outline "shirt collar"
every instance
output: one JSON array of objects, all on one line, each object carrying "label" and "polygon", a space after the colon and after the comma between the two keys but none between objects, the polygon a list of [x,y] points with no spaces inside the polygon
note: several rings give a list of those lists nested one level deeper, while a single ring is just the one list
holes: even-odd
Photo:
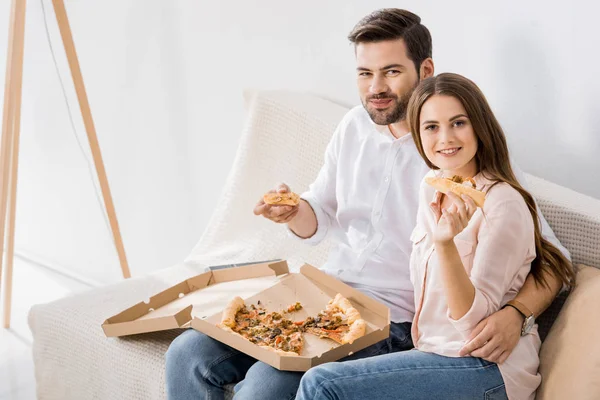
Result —
[{"label": "shirt collar", "polygon": [[379,125],[372,121],[372,120],[369,116],[368,118],[373,127],[380,133],[394,141],[403,142],[410,140],[412,140],[412,136],[409,132],[407,135],[403,136],[400,138],[396,138],[392,133],[388,125]]},{"label": "shirt collar", "polygon": [[376,131],[393,141],[397,141],[398,143],[402,143],[407,141],[412,140],[412,136],[410,133],[400,138],[396,138],[391,132],[388,125],[380,125],[375,123],[371,118],[367,111],[363,105],[363,111],[366,118]]}]

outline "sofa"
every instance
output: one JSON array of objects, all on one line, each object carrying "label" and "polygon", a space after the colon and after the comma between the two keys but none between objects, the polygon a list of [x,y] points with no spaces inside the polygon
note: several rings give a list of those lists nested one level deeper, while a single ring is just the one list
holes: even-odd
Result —
[{"label": "sofa", "polygon": [[[147,275],[133,278],[30,308],[29,325],[33,335],[33,352],[38,399],[42,400],[127,399],[166,399],[164,357],[170,342],[182,331],[174,330],[137,335],[121,338],[105,338],[101,326],[105,319],[172,285],[204,271],[210,265],[233,264],[252,260],[287,259],[292,270],[305,262],[318,266],[324,262],[329,246],[328,241],[312,248],[289,238],[281,227],[253,215],[252,208],[262,193],[278,182],[285,182],[298,192],[305,190],[315,177],[323,161],[324,150],[337,123],[349,109],[311,94],[283,91],[249,91],[244,94],[246,103],[246,122],[234,163],[217,206],[203,235],[188,257],[179,264]],[[578,284],[559,312],[560,305],[547,315],[550,322],[556,320],[543,344],[541,358],[542,383],[537,399],[600,399],[600,340],[596,337],[600,329],[600,201],[538,178],[528,175],[530,189],[557,236],[570,251],[575,264],[579,265]]]}]

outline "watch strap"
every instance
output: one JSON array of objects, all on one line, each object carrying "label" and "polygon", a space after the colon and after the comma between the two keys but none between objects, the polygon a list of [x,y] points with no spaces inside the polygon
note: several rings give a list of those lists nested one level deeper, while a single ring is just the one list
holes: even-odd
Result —
[{"label": "watch strap", "polygon": [[511,300],[506,303],[507,306],[511,306],[518,310],[524,317],[525,318],[529,318],[527,317],[533,316],[533,312],[530,311],[525,305],[520,302],[516,300]]}]

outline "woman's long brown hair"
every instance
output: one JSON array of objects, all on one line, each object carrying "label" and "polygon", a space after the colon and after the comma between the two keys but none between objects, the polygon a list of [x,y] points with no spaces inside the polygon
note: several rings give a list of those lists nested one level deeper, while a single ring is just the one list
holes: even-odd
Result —
[{"label": "woman's long brown hair", "polygon": [[459,100],[465,109],[478,141],[478,147],[475,157],[478,169],[487,179],[494,182],[488,191],[495,185],[501,182],[507,183],[521,194],[529,208],[534,224],[536,256],[531,265],[531,272],[537,283],[549,288],[545,273],[549,273],[561,280],[564,285],[571,286],[575,281],[575,275],[572,265],[558,249],[541,235],[541,228],[536,205],[533,196],[520,185],[515,176],[511,166],[506,138],[485,97],[477,85],[468,79],[457,74],[444,73],[433,77],[423,80],[414,91],[409,102],[407,113],[407,120],[415,143],[420,154],[430,168],[439,169],[429,161],[425,154],[420,136],[420,115],[423,104],[431,97],[435,95],[442,95],[451,96]]}]

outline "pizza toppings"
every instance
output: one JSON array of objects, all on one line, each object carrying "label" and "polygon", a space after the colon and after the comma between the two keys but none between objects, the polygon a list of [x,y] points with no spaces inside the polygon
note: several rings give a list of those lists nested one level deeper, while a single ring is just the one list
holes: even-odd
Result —
[{"label": "pizza toppings", "polygon": [[[226,325],[223,321],[229,321],[232,317],[224,315],[220,326],[236,333],[253,343],[261,346],[292,353],[300,354],[303,344],[300,328],[289,319],[283,317],[281,313],[275,312],[268,312],[258,303],[258,307],[253,304],[248,306],[244,305],[237,310],[234,317],[234,324],[230,325]],[[232,310],[236,307],[228,307],[227,310]]]},{"label": "pizza toppings", "polygon": [[289,355],[300,355],[304,344],[302,333],[310,333],[322,338],[331,339],[340,344],[351,343],[357,338],[364,335],[366,327],[365,321],[361,319],[357,310],[339,293],[316,317],[309,317],[302,321],[293,321],[287,318],[283,314],[294,312],[303,308],[299,302],[289,306],[282,312],[269,312],[263,308],[259,300],[257,306],[252,304],[247,307],[239,297],[235,297],[223,313],[220,327],[238,334],[251,342],[267,349]]},{"label": "pizza toppings", "polygon": [[291,192],[286,192],[282,193],[276,192],[267,193],[263,196],[263,200],[265,204],[276,205],[286,205],[295,206],[299,204],[300,197],[298,194]]},{"label": "pizza toppings", "polygon": [[448,178],[446,178],[456,183],[461,184],[465,186],[470,187],[474,189],[476,188],[476,182],[471,178],[470,177],[464,178],[458,175],[453,175],[452,177]]},{"label": "pizza toppings", "polygon": [[321,311],[315,320],[307,320],[305,326],[307,331],[323,338],[328,338],[342,344],[351,343],[359,337],[364,336],[366,329],[366,322],[361,317],[359,312],[353,307],[349,301],[340,294],[337,294],[335,298],[330,301],[325,310]]},{"label": "pizza toppings", "polygon": [[291,305],[287,308],[287,312],[289,313],[301,310],[303,308],[300,302],[296,302],[295,304]]}]

